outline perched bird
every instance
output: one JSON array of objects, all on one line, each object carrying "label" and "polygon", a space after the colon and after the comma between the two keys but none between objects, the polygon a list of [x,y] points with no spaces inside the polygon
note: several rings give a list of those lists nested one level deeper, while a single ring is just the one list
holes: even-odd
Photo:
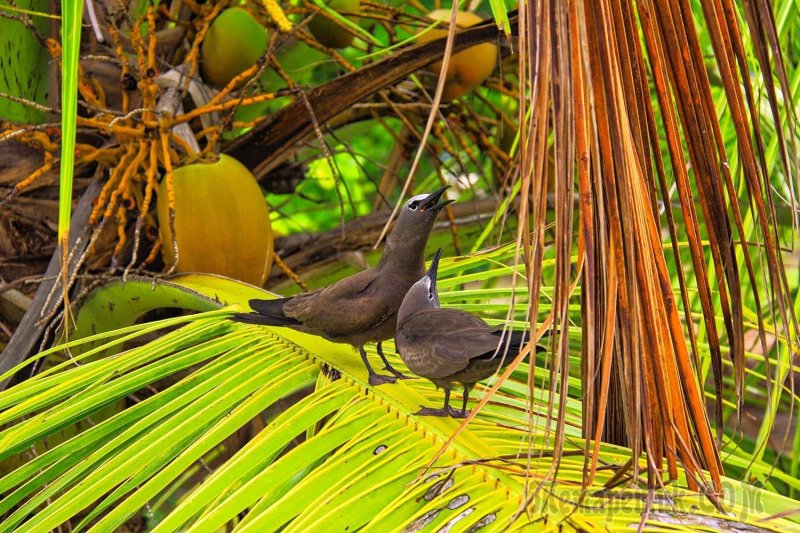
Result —
[{"label": "perched bird", "polygon": [[[401,358],[412,373],[428,379],[445,391],[444,408],[422,408],[416,415],[466,417],[469,392],[476,383],[491,376],[500,368],[510,363],[524,345],[528,337],[524,331],[503,331],[493,327],[470,313],[459,309],[441,308],[436,285],[438,263],[441,253],[441,247],[437,252],[427,274],[414,284],[405,296],[398,314],[398,326],[395,338],[396,346]],[[460,412],[449,406],[450,392],[455,383],[461,383],[464,388],[462,408]]]},{"label": "perched bird", "polygon": [[[287,298],[268,300],[250,300],[249,305],[255,312],[234,315],[234,320],[247,323],[287,327],[321,336],[333,342],[350,344],[358,350],[369,374],[369,384],[378,385],[406,377],[391,366],[383,353],[381,342],[394,337],[397,324],[397,314],[406,292],[425,272],[424,253],[427,241],[438,213],[450,200],[439,202],[448,185],[431,193],[416,195],[406,202],[392,231],[387,238],[385,248],[377,265],[321,289]],[[369,342],[377,342],[377,352],[391,376],[376,374],[368,360],[363,345]]]}]

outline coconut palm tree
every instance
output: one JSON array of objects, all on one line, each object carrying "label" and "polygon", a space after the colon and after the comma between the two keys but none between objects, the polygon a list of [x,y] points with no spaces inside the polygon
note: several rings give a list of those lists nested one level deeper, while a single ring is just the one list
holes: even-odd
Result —
[{"label": "coconut palm tree", "polygon": [[[59,161],[66,184],[74,167],[100,169],[72,216],[73,242],[63,229],[52,284],[43,286],[3,354],[1,379],[12,384],[0,394],[0,530],[179,530],[419,530],[652,528],[796,528],[800,438],[789,433],[798,399],[794,390],[797,286],[784,263],[796,218],[795,57],[784,50],[798,26],[796,4],[715,0],[522,2],[514,12],[492,2],[494,20],[415,45],[412,33],[432,26],[421,5],[383,6],[365,2],[359,14],[321,2],[297,4],[268,1],[246,8],[272,32],[259,60],[204,100],[202,83],[192,86],[202,43],[225,2],[115,13],[104,2],[91,4],[111,46],[68,35],[80,25],[80,11],[62,10],[63,52],[20,11],[4,15],[50,46],[65,74],[61,151],[48,146],[45,126],[4,124],[4,137],[44,151],[43,165],[15,185],[9,206]],[[140,274],[169,243],[147,242],[153,191],[168,197],[174,167],[220,150],[240,160],[269,189],[313,152],[340,193],[349,191],[338,152],[358,148],[365,122],[392,134],[376,157],[388,162],[377,192],[400,200],[412,184],[438,183],[442,175],[501,174],[491,215],[482,228],[470,230],[462,211],[449,212],[450,234],[433,235],[456,252],[439,266],[441,304],[479,313],[493,324],[530,329],[548,351],[537,354],[530,343],[501,374],[482,385],[466,421],[413,416],[420,406],[438,403],[441,393],[423,379],[371,388],[352,349],[295,331],[236,324],[229,319],[252,299],[272,296],[259,288],[219,276],[185,274],[165,281]],[[475,92],[445,103],[446,77],[416,72],[439,60],[442,75],[460,51],[483,42],[499,43],[502,69]],[[89,60],[114,52],[117,79],[136,79],[115,104],[86,75]],[[309,62],[278,53],[302,43],[339,68],[307,90],[292,78]],[[379,239],[387,208],[356,238],[337,228],[305,245],[307,255],[350,242],[362,250]],[[356,37],[352,55],[331,48],[304,27],[310,17],[323,17]],[[37,350],[39,314],[63,318],[58,339]],[[520,125],[509,156],[485,140],[487,127],[498,140],[513,123]],[[285,253],[274,269],[295,281],[304,256]],[[182,88],[197,101],[185,113],[165,113],[165,94],[183,105]],[[333,222],[352,197],[332,195]],[[114,270],[98,282],[84,274],[94,266]],[[171,203],[161,225],[173,224],[177,205]],[[184,124],[198,143],[196,151],[178,129]],[[263,104],[253,119],[234,113]],[[330,278],[309,273],[306,282],[323,285]],[[177,86],[155,73],[176,70]],[[284,85],[270,91],[261,85],[279,77]],[[75,113],[75,96],[88,113]],[[756,430],[745,427],[757,412]]]}]

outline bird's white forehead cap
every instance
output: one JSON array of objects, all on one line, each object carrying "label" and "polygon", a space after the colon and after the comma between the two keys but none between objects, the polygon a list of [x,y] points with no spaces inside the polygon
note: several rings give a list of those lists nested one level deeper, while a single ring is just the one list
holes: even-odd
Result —
[{"label": "bird's white forehead cap", "polygon": [[431,281],[430,276],[426,275],[415,283],[409,291],[418,294],[429,294],[431,286]]},{"label": "bird's white forehead cap", "polygon": [[410,198],[406,204],[407,205],[411,204],[413,202],[418,201],[416,202],[422,201],[429,197],[430,195],[426,193],[423,193]]}]

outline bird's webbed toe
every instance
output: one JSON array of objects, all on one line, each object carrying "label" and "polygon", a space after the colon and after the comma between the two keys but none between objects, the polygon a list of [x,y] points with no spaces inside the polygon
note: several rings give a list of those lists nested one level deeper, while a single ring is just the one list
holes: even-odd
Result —
[{"label": "bird's webbed toe", "polygon": [[373,373],[369,375],[368,381],[371,386],[377,386],[388,383],[395,383],[398,378],[394,376],[389,376]]},{"label": "bird's webbed toe", "polygon": [[466,413],[448,406],[445,408],[438,408],[423,407],[414,415],[421,416],[435,416],[442,417],[461,418],[465,418],[469,414],[469,410]]},{"label": "bird's webbed toe", "polygon": [[450,409],[438,408],[440,409],[435,408],[423,407],[414,414],[417,416],[432,416],[443,417],[450,416]]},{"label": "bird's webbed toe", "polygon": [[387,367],[384,368],[391,373],[398,379],[402,380],[409,379],[413,379],[413,376],[406,375],[392,367],[391,368],[387,366]]}]

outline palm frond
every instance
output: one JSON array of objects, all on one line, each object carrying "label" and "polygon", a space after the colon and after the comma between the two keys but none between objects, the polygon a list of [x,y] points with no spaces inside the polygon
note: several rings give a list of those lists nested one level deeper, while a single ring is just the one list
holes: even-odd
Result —
[{"label": "palm frond", "polygon": [[[175,531],[190,527],[209,531],[229,524],[243,531],[378,528],[382,530],[434,530],[445,527],[463,531],[483,526],[504,529],[513,524],[562,525],[573,528],[609,527],[627,529],[647,506],[639,489],[603,489],[633,455],[624,448],[601,444],[597,457],[601,466],[589,493],[581,502],[584,471],[580,382],[573,379],[571,395],[553,402],[566,405],[562,417],[549,412],[548,370],[533,371],[542,387],[528,403],[528,364],[514,372],[465,431],[429,466],[459,423],[454,420],[411,416],[420,406],[440,401],[440,393],[424,379],[376,388],[367,387],[365,372],[350,348],[297,332],[236,324],[226,318],[241,307],[236,305],[198,314],[148,323],[71,341],[72,355],[30,379],[0,394],[0,458],[7,471],[0,480],[2,529],[50,530],[69,520],[79,530],[108,531],[143,513],[155,531]],[[511,289],[458,290],[470,280],[480,279],[487,287],[508,276],[510,269],[501,263],[514,253],[512,245],[489,253],[442,262],[442,301],[479,302]],[[649,524],[704,523],[725,520],[701,496],[686,490],[688,480],[682,475],[652,507]],[[263,292],[219,277],[189,276],[172,284],[229,303],[240,303]],[[752,521],[785,511],[793,503],[761,491],[772,506],[754,509],[734,497],[728,510]],[[550,477],[555,451],[551,430],[563,419],[566,436],[558,476]],[[153,291],[151,281],[134,280],[111,287],[116,296]],[[255,428],[253,437],[241,447],[226,448],[226,442],[245,427]],[[158,339],[127,349],[132,340],[162,330]],[[86,306],[87,312],[104,308],[100,295]],[[285,397],[301,395],[290,407],[275,409]],[[728,480],[726,485],[736,497],[745,489]],[[28,460],[9,470],[9,461],[28,454]],[[769,522],[790,527],[791,516]],[[525,301],[517,309],[524,318]]]}]

